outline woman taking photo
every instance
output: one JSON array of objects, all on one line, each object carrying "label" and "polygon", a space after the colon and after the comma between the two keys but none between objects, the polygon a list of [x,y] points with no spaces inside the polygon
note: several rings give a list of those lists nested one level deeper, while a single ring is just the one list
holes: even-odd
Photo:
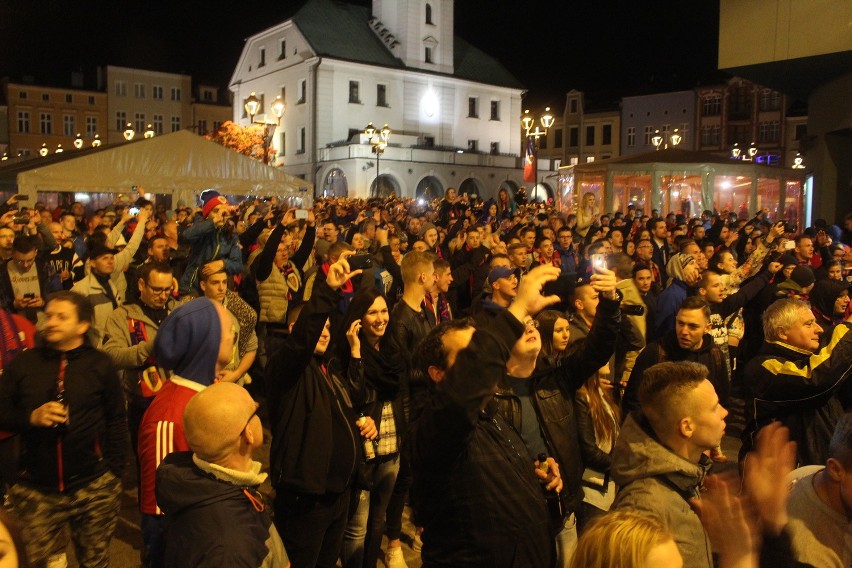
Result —
[{"label": "woman taking photo", "polygon": [[[404,424],[399,379],[404,370],[399,356],[393,356],[385,335],[389,319],[388,305],[383,295],[373,287],[360,289],[353,299],[342,323],[341,330],[352,330],[354,322],[361,321],[358,336],[360,340],[361,362],[364,366],[365,384],[365,407],[355,410],[373,418],[379,433],[374,441],[365,441],[365,462],[360,468],[351,506],[348,524],[344,534],[342,557],[344,568],[375,567],[384,531],[387,506],[391,496],[399,469],[399,438],[397,433],[403,430]],[[350,357],[348,349],[341,351],[343,365],[360,364]]]}]

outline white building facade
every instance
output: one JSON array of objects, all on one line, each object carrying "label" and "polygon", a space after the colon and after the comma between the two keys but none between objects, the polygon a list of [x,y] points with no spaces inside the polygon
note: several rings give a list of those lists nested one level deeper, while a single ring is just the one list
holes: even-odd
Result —
[{"label": "white building facade", "polygon": [[[519,160],[521,141],[519,135],[522,87],[501,64],[453,34],[453,0],[374,0],[372,10],[329,0],[310,0],[288,20],[248,38],[229,85],[234,99],[234,121],[243,125],[250,123],[243,104],[253,92],[262,105],[255,119],[276,126],[270,143],[275,152],[274,164],[315,184],[315,195],[343,195],[363,197],[395,193],[402,196],[441,195],[448,186],[486,197],[495,196],[502,185],[514,190],[523,183]],[[363,131],[369,122],[379,130],[386,124],[393,130],[383,154],[376,155]],[[285,114],[278,125],[268,106],[280,95],[285,103]]]}]

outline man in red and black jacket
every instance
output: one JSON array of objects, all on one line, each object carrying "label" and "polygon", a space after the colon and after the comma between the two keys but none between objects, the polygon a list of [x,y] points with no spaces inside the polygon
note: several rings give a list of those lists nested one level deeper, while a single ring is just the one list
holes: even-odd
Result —
[{"label": "man in red and black jacket", "polygon": [[21,432],[23,450],[19,480],[9,491],[9,499],[24,525],[24,536],[31,561],[38,566],[47,561],[66,526],[70,526],[78,560],[84,566],[107,565],[110,540],[117,524],[121,494],[121,475],[124,467],[127,430],[124,396],[118,375],[108,355],[93,348],[85,337],[93,317],[91,305],[82,295],[63,290],[50,297],[45,308],[46,320],[43,336],[46,346],[25,351],[13,360],[0,378],[0,428]]}]

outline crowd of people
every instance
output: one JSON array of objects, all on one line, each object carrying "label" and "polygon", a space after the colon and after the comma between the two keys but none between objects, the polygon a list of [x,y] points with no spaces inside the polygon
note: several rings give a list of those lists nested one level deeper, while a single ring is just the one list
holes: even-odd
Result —
[{"label": "crowd of people", "polygon": [[[488,202],[450,188],[440,200],[318,198],[309,209],[254,196],[233,204],[214,190],[202,191],[196,207],[167,208],[147,200],[140,192],[94,212],[77,203],[51,210],[15,195],[0,207],[0,429],[1,473],[7,511],[0,518],[0,567],[7,548],[20,566],[63,565],[69,541],[81,566],[106,566],[118,519],[125,465],[136,466],[143,566],[377,567],[405,568],[404,545],[418,552],[423,566],[576,567],[848,566],[852,560],[848,531],[852,469],[852,336],[852,213],[838,227],[820,220],[806,229],[773,218],[767,209],[748,219],[726,211],[705,211],[695,217],[637,209],[602,214],[595,194],[584,194],[571,215],[502,190]],[[727,407],[744,400],[745,424],[739,456],[723,452]],[[410,505],[414,534],[403,534],[405,504]],[[265,434],[271,436],[266,473],[260,460]],[[268,500],[259,489],[268,479],[275,496]]]}]

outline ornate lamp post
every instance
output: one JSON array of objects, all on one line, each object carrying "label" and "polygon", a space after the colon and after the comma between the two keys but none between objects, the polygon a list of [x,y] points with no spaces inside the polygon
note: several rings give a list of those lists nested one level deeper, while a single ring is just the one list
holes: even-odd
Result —
[{"label": "ornate lamp post", "polygon": [[133,128],[132,123],[128,122],[125,130],[123,133],[123,135],[126,141],[131,141],[134,137],[136,133],[136,132]]},{"label": "ornate lamp post", "polygon": [[537,155],[539,148],[539,140],[541,136],[546,136],[549,129],[553,126],[555,119],[551,113],[550,107],[546,107],[545,112],[538,120],[540,126],[536,124],[536,119],[531,115],[529,110],[525,110],[524,114],[521,121],[526,133],[527,141],[530,137],[534,137],[534,149],[536,154],[535,173],[535,185],[532,192],[534,195],[538,186],[538,172]]},{"label": "ornate lamp post", "polygon": [[83,145],[83,141],[82,137],[80,133],[77,133],[77,134],[74,140],[73,144],[76,149],[81,149]]},{"label": "ornate lamp post", "polygon": [[258,124],[264,126],[263,137],[263,160],[264,164],[269,164],[269,147],[275,128],[279,126],[285,111],[285,104],[281,96],[276,97],[270,107],[276,119],[275,124],[268,121],[262,121],[255,122],[254,118],[259,112],[261,105],[261,101],[257,98],[256,93],[252,92],[243,105],[250,119],[250,124]]},{"label": "ornate lamp post", "polygon": [[153,128],[152,129],[152,124],[148,124],[144,133],[144,138],[147,139],[153,138],[155,136],[155,132]]},{"label": "ornate lamp post", "polygon": [[92,146],[96,148],[101,146],[101,140],[99,136],[99,134],[95,134],[94,138],[91,144]]},{"label": "ornate lamp post", "polygon": [[363,131],[372,146],[372,152],[377,155],[375,186],[375,196],[381,196],[379,185],[380,177],[380,159],[386,148],[392,131],[386,123],[380,131],[376,130],[371,121]]}]

